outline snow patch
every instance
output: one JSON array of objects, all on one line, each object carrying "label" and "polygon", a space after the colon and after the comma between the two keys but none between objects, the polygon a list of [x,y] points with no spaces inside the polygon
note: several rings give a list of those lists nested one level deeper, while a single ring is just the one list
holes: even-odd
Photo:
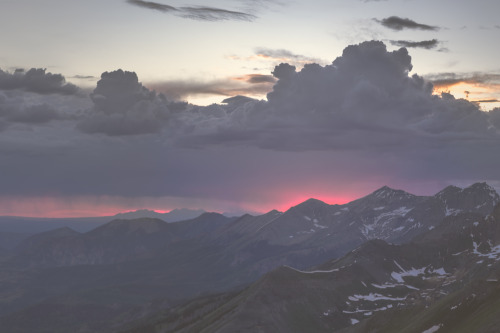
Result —
[{"label": "snow patch", "polygon": [[476,228],[479,224],[479,222],[474,222],[473,224]]},{"label": "snow patch", "polygon": [[445,268],[432,269],[428,269],[428,267],[424,267],[416,269],[412,267],[410,270],[406,270],[401,267],[395,260],[394,262],[398,267],[401,271],[399,272],[393,272],[391,273],[391,277],[396,281],[400,283],[404,283],[405,282],[403,278],[408,276],[412,276],[416,277],[425,274],[427,269],[427,273],[434,274],[436,274],[440,276],[446,276],[447,274],[444,269]]},{"label": "snow patch", "polygon": [[473,248],[474,246],[473,253],[476,255],[480,257],[488,257],[486,258],[497,260],[497,261],[500,260],[499,255],[500,257],[500,245],[494,246],[496,247],[491,248],[491,251],[487,253],[482,253],[478,251],[478,245],[474,240],[473,243]]},{"label": "snow patch", "polygon": [[422,332],[423,333],[433,333],[438,331],[442,326],[442,324],[440,324],[438,325],[432,326],[432,327]]},{"label": "snow patch", "polygon": [[400,301],[405,300],[405,297],[401,298],[395,297],[391,297],[387,296],[377,293],[370,293],[367,295],[361,295],[357,294],[347,297],[351,301],[358,301],[362,300],[367,301],[374,301],[383,300],[396,301]]},{"label": "snow patch", "polygon": [[448,208],[450,207],[446,206],[446,210],[445,215],[448,216],[452,215],[456,215],[461,212],[463,211],[459,209]]},{"label": "snow patch", "polygon": [[374,208],[372,209],[376,211],[382,210],[386,207],[383,206]]},{"label": "snow patch", "polygon": [[352,318],[349,320],[351,321],[351,325],[355,325],[355,324],[359,323],[359,320]]}]

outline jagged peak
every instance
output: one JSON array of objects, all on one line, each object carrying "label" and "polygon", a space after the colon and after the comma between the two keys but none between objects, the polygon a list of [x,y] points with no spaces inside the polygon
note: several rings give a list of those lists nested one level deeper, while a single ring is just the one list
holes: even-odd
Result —
[{"label": "jagged peak", "polygon": [[463,193],[467,195],[473,193],[486,193],[490,195],[492,199],[499,201],[500,197],[494,188],[485,182],[477,182],[465,188],[461,188],[453,185],[448,186],[436,194],[435,197],[442,198],[447,195],[454,194]]},{"label": "jagged peak", "polygon": [[412,197],[413,195],[405,191],[397,189],[390,188],[389,186],[383,186],[372,193],[372,195],[378,198],[384,198],[405,197]]},{"label": "jagged peak", "polygon": [[485,182],[477,182],[464,189],[464,190],[481,191],[492,192],[496,193],[496,190],[491,186]]},{"label": "jagged peak", "polygon": [[458,193],[462,191],[463,191],[463,189],[459,187],[453,185],[449,185],[442,190],[435,194],[435,197],[441,198],[445,195],[447,195],[451,193]]},{"label": "jagged peak", "polygon": [[320,200],[314,198],[310,198],[305,201],[291,208],[291,209],[304,208],[312,207],[325,206],[329,206],[328,204]]}]

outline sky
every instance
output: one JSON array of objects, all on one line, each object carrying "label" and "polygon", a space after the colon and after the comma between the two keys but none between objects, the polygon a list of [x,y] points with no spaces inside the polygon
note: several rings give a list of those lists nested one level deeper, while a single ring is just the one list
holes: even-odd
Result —
[{"label": "sky", "polygon": [[498,62],[500,29],[499,1],[355,0],[324,1],[238,0],[229,1],[55,0],[4,0],[0,2],[0,176],[0,215],[59,217],[97,216],[138,209],[166,211],[176,208],[192,208],[223,212],[265,212],[272,209],[284,210],[311,197],[333,204],[342,204],[365,195],[385,185],[421,195],[432,195],[448,185],[465,186],[482,180],[500,190],[500,66]]}]

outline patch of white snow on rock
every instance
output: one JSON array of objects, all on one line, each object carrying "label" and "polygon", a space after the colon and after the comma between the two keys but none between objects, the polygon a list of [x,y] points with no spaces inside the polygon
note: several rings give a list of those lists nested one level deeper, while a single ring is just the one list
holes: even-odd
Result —
[{"label": "patch of white snow on rock", "polygon": [[442,326],[442,324],[438,325],[435,325],[428,329],[422,332],[423,333],[433,333],[438,331]]}]

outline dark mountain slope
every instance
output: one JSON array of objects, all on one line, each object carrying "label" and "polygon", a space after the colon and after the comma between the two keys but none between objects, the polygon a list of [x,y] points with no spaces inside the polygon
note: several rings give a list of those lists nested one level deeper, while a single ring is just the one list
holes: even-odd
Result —
[{"label": "dark mountain slope", "polygon": [[[200,310],[197,317],[186,323],[181,314],[175,322],[171,317],[155,318],[156,322],[147,328],[139,327],[127,332],[257,332],[329,332],[342,330],[342,332],[422,332],[435,326],[440,328],[439,332],[451,332],[459,328],[464,332],[472,327],[488,332],[497,325],[496,315],[500,309],[497,299],[488,295],[499,293],[498,279],[500,275],[500,206],[497,206],[492,214],[486,217],[471,213],[460,213],[446,218],[442,224],[416,238],[411,244],[392,245],[380,240],[371,240],[340,259],[327,262],[308,271],[301,271],[288,267],[282,267],[267,274],[257,282],[222,305],[214,303],[215,311]],[[465,311],[461,326],[456,314]],[[481,325],[472,325],[479,320]]]}]

